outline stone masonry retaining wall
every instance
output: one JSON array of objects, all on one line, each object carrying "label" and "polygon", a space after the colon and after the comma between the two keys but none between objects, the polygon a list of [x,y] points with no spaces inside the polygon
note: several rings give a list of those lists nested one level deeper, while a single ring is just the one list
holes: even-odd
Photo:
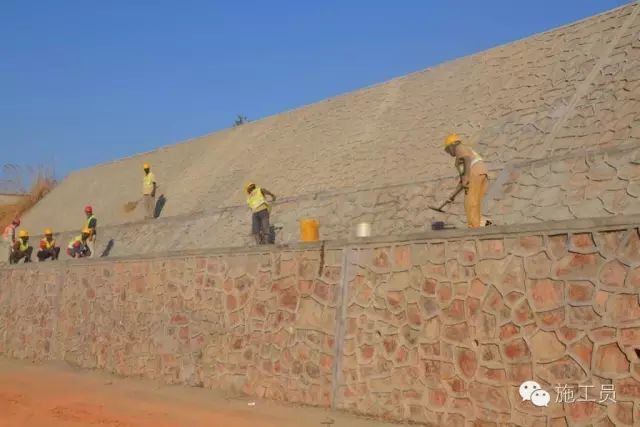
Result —
[{"label": "stone masonry retaining wall", "polygon": [[[123,375],[139,375],[171,383],[239,390],[254,396],[339,408],[385,418],[416,421],[430,425],[464,426],[474,420],[476,425],[637,425],[640,420],[640,217],[621,217],[598,221],[577,221],[481,230],[474,234],[456,231],[361,241],[340,241],[281,248],[251,248],[160,254],[151,257],[50,263],[0,269],[0,353],[11,357],[41,360],[64,360],[81,367],[103,369]],[[565,404],[555,403],[555,385],[592,385],[596,401],[602,384],[614,386],[617,403],[580,402]],[[553,395],[549,408],[537,408],[519,397],[518,384],[532,378]]]}]

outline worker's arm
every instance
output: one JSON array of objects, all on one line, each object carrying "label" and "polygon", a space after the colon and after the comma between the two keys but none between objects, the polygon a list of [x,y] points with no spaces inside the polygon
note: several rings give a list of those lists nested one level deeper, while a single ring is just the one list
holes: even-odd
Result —
[{"label": "worker's arm", "polygon": [[271,197],[272,199],[272,201],[274,201],[276,200],[276,196],[272,193],[266,189],[262,188],[263,195],[267,196],[267,195]]},{"label": "worker's arm", "polygon": [[151,197],[155,197],[156,191],[156,182],[154,181],[153,180],[152,185],[153,187],[151,193]]},{"label": "worker's arm", "polygon": [[464,188],[468,187],[471,167],[471,162],[472,160],[470,156],[465,156],[460,159],[464,162],[464,172],[462,176],[460,178],[460,182],[463,188]]}]

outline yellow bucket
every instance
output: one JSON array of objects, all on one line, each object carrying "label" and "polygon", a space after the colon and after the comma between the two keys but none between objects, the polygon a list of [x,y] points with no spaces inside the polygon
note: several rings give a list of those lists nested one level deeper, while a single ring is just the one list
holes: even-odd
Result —
[{"label": "yellow bucket", "polygon": [[305,242],[311,242],[319,240],[319,222],[315,219],[304,219],[300,221],[300,239]]}]

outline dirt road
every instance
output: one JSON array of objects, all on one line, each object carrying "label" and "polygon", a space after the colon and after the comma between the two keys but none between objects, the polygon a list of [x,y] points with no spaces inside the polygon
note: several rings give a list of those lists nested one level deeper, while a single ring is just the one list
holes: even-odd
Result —
[{"label": "dirt road", "polygon": [[[213,391],[187,387],[167,386],[148,381],[118,378],[100,372],[80,371],[61,365],[35,365],[0,358],[0,426],[13,427],[72,427],[89,426],[112,427],[269,427],[356,427],[387,426],[391,425],[315,408],[293,407],[267,401],[258,401],[245,397],[229,397]],[[255,406],[248,405],[255,401]]]}]

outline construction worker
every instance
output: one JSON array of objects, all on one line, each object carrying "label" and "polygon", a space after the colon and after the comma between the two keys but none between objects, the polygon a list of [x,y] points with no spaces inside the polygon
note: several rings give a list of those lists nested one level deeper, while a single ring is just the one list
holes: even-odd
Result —
[{"label": "construction worker", "polygon": [[29,234],[27,230],[20,230],[18,234],[18,238],[13,245],[13,249],[10,256],[10,264],[17,264],[24,257],[24,263],[30,263],[33,250],[33,247],[29,245]]},{"label": "construction worker", "polygon": [[155,198],[156,190],[156,185],[155,176],[150,170],[150,165],[147,163],[143,163],[143,168],[145,175],[143,178],[143,201],[145,214],[145,219],[151,219],[155,217],[154,213],[155,209],[156,202]]},{"label": "construction worker", "polygon": [[13,251],[14,245],[16,241],[16,230],[20,223],[20,218],[14,218],[10,224],[6,226],[3,232],[3,238],[7,245],[8,251],[8,255],[11,263],[11,255]]},{"label": "construction worker", "polygon": [[39,250],[37,254],[38,259],[40,262],[44,261],[49,258],[53,260],[57,260],[59,256],[60,247],[56,246],[55,238],[54,240],[53,236],[53,232],[50,228],[44,229],[44,238],[40,240]]},{"label": "construction worker", "polygon": [[96,232],[97,223],[97,219],[93,213],[93,210],[91,206],[86,206],[84,210],[87,220],[85,228],[89,230],[89,235],[86,242],[90,252],[90,256],[93,257],[95,253],[96,238],[97,230]]},{"label": "construction worker", "polygon": [[77,258],[88,257],[92,256],[91,250],[88,244],[88,240],[92,233],[91,228],[86,227],[82,230],[81,235],[77,236],[69,242],[67,249],[67,254],[73,258]]},{"label": "construction worker", "polygon": [[[456,134],[452,134],[446,137],[444,144],[445,151],[453,157],[455,157],[455,165],[459,172],[460,176],[460,183],[458,188],[462,187],[465,192],[465,198],[464,203],[467,220],[467,224],[469,228],[476,228],[481,226],[483,222],[481,214],[482,200],[487,191],[488,185],[488,170],[481,156],[477,153],[469,146],[461,143],[460,137]],[[448,200],[452,201],[452,197]]]},{"label": "construction worker", "polygon": [[276,200],[276,196],[266,189],[257,187],[254,183],[250,182],[245,185],[245,190],[247,194],[247,203],[252,212],[252,234],[255,236],[256,242],[259,245],[270,243],[269,239],[270,229],[269,221],[270,207],[266,200],[266,196],[271,196],[272,202]]}]

